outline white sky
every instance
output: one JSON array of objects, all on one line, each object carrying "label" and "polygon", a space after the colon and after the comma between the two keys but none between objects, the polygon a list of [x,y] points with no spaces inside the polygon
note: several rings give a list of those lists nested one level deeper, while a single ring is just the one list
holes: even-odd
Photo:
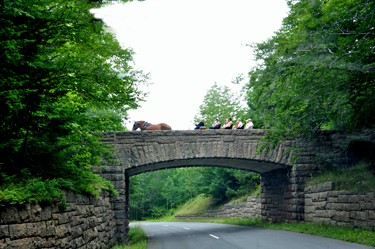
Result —
[{"label": "white sky", "polygon": [[[101,19],[114,30],[117,38],[124,48],[131,47],[135,52],[135,68],[150,74],[152,84],[142,89],[150,94],[140,109],[129,111],[130,121],[145,120],[154,124],[164,122],[170,125],[173,130],[185,130],[194,128],[193,120],[208,89],[216,82],[220,85],[225,85],[238,92],[247,79],[247,74],[255,64],[252,49],[244,45],[264,41],[272,36],[281,26],[282,19],[287,16],[288,9],[285,0],[148,0],[141,2],[115,3],[99,9],[92,10],[96,17]],[[235,85],[230,82],[240,74],[246,75],[246,80],[241,85]],[[125,125],[131,130],[132,122]]]}]

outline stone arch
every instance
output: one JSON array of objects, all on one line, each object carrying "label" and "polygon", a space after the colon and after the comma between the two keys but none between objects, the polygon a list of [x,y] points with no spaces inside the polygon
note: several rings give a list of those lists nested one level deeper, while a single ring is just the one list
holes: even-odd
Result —
[{"label": "stone arch", "polygon": [[[261,197],[261,218],[271,220],[275,222],[288,221],[299,221],[304,220],[304,181],[314,171],[319,169],[319,162],[313,161],[318,153],[336,151],[342,143],[352,139],[342,132],[330,131],[323,131],[316,133],[314,141],[305,141],[301,139],[287,140],[265,155],[255,153],[260,139],[266,135],[267,130],[190,130],[188,131],[144,131],[103,133],[103,142],[114,144],[119,163],[115,165],[110,165],[105,169],[96,169],[98,173],[113,183],[116,189],[120,194],[115,201],[115,214],[117,226],[117,232],[120,241],[127,238],[128,231],[129,187],[129,177],[139,173],[173,167],[210,166],[229,167],[252,171],[260,173],[262,190]],[[333,164],[348,164],[348,159],[344,156],[338,155],[332,159]],[[289,166],[292,161],[295,150],[288,151],[294,144],[301,149],[298,152],[298,160]],[[360,133],[355,135],[359,137]]]},{"label": "stone arch", "polygon": [[[254,162],[253,171],[263,173],[278,168],[274,165],[288,165],[292,159],[293,151],[284,153],[293,146],[293,141],[287,141],[266,155],[258,154],[256,152],[259,141],[267,132],[264,130],[204,130],[194,131],[148,131],[122,132],[112,133],[106,136],[108,142],[116,145],[115,149],[118,155],[118,159],[125,170],[133,170],[138,167],[152,167],[156,164],[164,162],[167,165],[186,163],[188,166],[199,162],[211,161],[220,165],[220,160],[234,159],[238,161],[243,161]],[[262,164],[256,164],[257,161]],[[244,164],[240,167],[244,168]],[[263,170],[261,166],[265,167]]]},{"label": "stone arch", "polygon": [[265,172],[273,171],[273,170],[285,168],[285,165],[264,161],[252,159],[235,158],[225,157],[206,157],[202,158],[198,158],[182,159],[163,161],[147,164],[139,165],[125,170],[131,176],[142,173],[165,169],[171,168],[190,167],[218,167],[229,168],[248,171],[261,174]]}]

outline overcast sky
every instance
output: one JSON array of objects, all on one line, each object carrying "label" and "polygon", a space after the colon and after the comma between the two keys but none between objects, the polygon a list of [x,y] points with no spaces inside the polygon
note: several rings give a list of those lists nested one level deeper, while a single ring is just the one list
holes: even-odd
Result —
[{"label": "overcast sky", "polygon": [[[220,0],[147,0],[142,2],[117,3],[98,9],[92,10],[96,17],[102,19],[116,34],[117,38],[124,48],[131,47],[135,52],[135,68],[150,74],[150,86],[142,88],[150,94],[146,101],[142,104],[142,108],[129,112],[130,121],[145,120],[154,124],[164,122],[168,124],[175,130],[185,130],[194,128],[193,120],[208,89],[216,82],[220,85],[225,85],[238,92],[241,86],[230,83],[241,73],[247,78],[248,71],[255,65],[252,49],[247,44],[264,41],[272,36],[281,26],[282,19],[287,16],[288,9],[285,0],[232,0],[228,1]],[[131,130],[132,122],[125,125]]]}]

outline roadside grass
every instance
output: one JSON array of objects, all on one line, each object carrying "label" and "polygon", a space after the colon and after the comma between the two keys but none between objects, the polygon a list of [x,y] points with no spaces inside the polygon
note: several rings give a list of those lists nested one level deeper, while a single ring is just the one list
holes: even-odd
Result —
[{"label": "roadside grass", "polygon": [[211,197],[208,197],[203,194],[201,194],[191,200],[188,201],[176,210],[174,214],[176,215],[181,214],[203,214],[205,210],[213,208],[212,207],[213,202]]},{"label": "roadside grass", "polygon": [[246,194],[246,195],[235,198],[229,201],[228,203],[236,203],[245,202],[247,201],[247,197],[252,196],[259,196],[261,193],[260,185],[257,185],[255,190],[249,194]]},{"label": "roadside grass", "polygon": [[226,219],[218,218],[210,218],[188,219],[177,219],[169,217],[167,220],[161,219],[153,221],[188,222],[200,222],[217,223],[235,225],[248,226],[269,229],[280,230],[303,233],[341,240],[349,242],[367,245],[371,246],[375,246],[375,232],[370,230],[362,229],[356,229],[348,227],[341,227],[323,223],[284,223],[278,224],[272,223],[259,219],[224,218]]},{"label": "roadside grass", "polygon": [[323,170],[323,171],[314,176],[306,182],[305,186],[309,186],[321,183],[332,181],[334,185],[335,190],[351,190],[358,191],[371,190],[375,190],[375,176],[372,171],[371,166],[369,163],[362,161],[357,164],[357,165],[350,167]]},{"label": "roadside grass", "polygon": [[130,227],[129,234],[129,241],[127,244],[123,245],[118,245],[111,248],[113,249],[146,249],[147,247],[147,239],[146,235],[143,230],[139,227]]}]

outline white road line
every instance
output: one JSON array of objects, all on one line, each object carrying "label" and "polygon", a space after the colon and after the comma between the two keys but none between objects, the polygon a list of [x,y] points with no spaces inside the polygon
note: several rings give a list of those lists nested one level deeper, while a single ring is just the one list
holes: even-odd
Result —
[{"label": "white road line", "polygon": [[162,225],[168,227],[170,225]]},{"label": "white road line", "polygon": [[190,228],[183,227],[183,229],[190,230]]},{"label": "white road line", "polygon": [[209,234],[210,236],[215,238],[218,239],[220,238],[211,234]]}]

